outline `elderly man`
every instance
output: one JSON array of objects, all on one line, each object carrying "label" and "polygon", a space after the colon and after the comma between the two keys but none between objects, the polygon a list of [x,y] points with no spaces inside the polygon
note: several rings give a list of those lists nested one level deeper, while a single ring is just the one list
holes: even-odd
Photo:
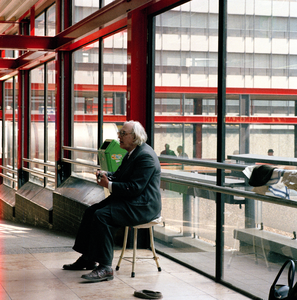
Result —
[{"label": "elderly man", "polygon": [[89,270],[94,269],[90,274],[81,275],[84,279],[95,282],[113,279],[113,271],[111,267],[113,258],[113,240],[112,229],[127,226],[133,226],[149,222],[160,216],[161,208],[160,181],[160,174],[161,172],[158,157],[152,148],[146,144],[147,135],[144,129],[140,123],[135,121],[124,122],[123,127],[118,133],[121,148],[126,149],[127,153],[117,171],[113,173],[101,171],[97,171],[97,184],[110,190],[110,195],[104,200],[87,208],[85,212],[78,231],[73,249],[82,254],[77,261],[72,264],[63,265],[64,270],[81,270],[85,269]]}]

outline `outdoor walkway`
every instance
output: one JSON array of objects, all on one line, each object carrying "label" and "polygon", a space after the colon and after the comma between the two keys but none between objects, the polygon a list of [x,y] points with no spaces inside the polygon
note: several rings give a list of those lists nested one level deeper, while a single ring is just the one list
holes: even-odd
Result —
[{"label": "outdoor walkway", "polygon": [[[45,230],[9,222],[1,221],[0,226],[0,271],[0,278],[1,282],[0,291],[0,300],[37,300],[44,299],[48,300],[109,299],[139,299],[133,296],[134,291],[144,289],[159,291],[163,294],[163,299],[174,300],[180,300],[184,299],[191,300],[241,300],[249,299],[223,286],[164,257],[159,256],[162,272],[158,272],[153,260],[143,259],[137,262],[135,278],[131,278],[131,262],[123,260],[119,271],[114,271],[115,277],[113,281],[94,283],[89,283],[81,279],[81,275],[90,271],[68,271],[62,270],[62,264],[71,263],[80,256],[71,249],[75,238],[49,230]],[[113,267],[114,269],[121,250],[116,250]],[[151,253],[146,250],[139,250],[143,256]]]}]

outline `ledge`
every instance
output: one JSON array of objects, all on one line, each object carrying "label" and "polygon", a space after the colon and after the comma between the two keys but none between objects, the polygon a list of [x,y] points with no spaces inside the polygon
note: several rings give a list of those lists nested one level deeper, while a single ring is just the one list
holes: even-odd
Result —
[{"label": "ledge", "polygon": [[258,229],[254,228],[247,228],[245,229],[234,230],[234,238],[240,240],[240,246],[243,247],[248,245],[258,247],[256,248],[262,249],[262,246],[266,251],[277,253],[287,257],[294,258],[297,256],[297,241],[285,236],[278,234]]},{"label": "ledge", "polygon": [[30,182],[26,182],[15,194],[15,215],[16,221],[23,223],[30,224],[35,226],[39,226],[47,228],[52,228],[53,201],[53,192],[50,190],[42,187]]},{"label": "ledge", "polygon": [[15,217],[15,195],[16,191],[14,189],[7,186],[3,184],[1,184],[0,187],[0,199],[1,203],[0,208],[0,218],[3,219],[7,220],[14,221]]},{"label": "ledge", "polygon": [[105,198],[104,189],[95,183],[89,181],[74,177],[70,177],[59,187],[53,192],[53,225],[55,229],[73,234],[77,232],[82,216],[86,208],[91,205],[99,202]]}]

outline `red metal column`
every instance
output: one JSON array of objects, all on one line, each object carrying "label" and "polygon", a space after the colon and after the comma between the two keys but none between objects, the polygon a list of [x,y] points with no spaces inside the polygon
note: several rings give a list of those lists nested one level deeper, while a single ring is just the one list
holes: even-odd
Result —
[{"label": "red metal column", "polygon": [[[55,105],[56,105],[55,124],[55,163],[56,167],[55,171],[56,177],[55,179],[56,187],[60,185],[61,181],[61,172],[62,174],[61,165],[61,157],[62,153],[61,150],[62,143],[61,138],[62,122],[61,113],[62,115],[61,108],[61,53],[57,51],[56,56],[55,64],[56,76],[56,81],[55,79],[56,84]],[[56,0],[56,35],[61,31],[61,0]]]},{"label": "red metal column", "polygon": [[[0,82],[0,108],[1,106],[0,113],[0,119],[2,123],[2,127],[4,126],[3,121],[3,99],[4,101],[3,97],[4,93],[3,92],[4,82]],[[3,158],[3,153],[1,153],[0,164],[1,165],[3,165],[3,161],[2,156]],[[3,182],[3,177],[1,176],[0,180],[0,184],[4,183]],[[0,172],[3,173],[3,169],[1,169]],[[2,151],[4,150],[2,144]],[[1,141],[2,143],[3,141],[3,137]],[[1,50],[0,53],[1,54]],[[0,207],[1,209],[1,205]],[[0,56],[1,58],[1,55]]]},{"label": "red metal column", "polygon": [[31,36],[35,36],[35,6],[32,6],[30,10],[30,34]]},{"label": "red metal column", "polygon": [[146,94],[147,84],[146,80],[147,67],[146,63],[147,59],[147,17],[146,10],[138,10],[131,12],[128,16],[128,52],[127,75],[127,120],[138,120],[145,128],[146,124]]},{"label": "red metal column", "polygon": [[[70,115],[71,107],[71,95],[70,91],[71,87],[71,78],[70,69],[71,56],[70,52],[64,51],[58,51],[56,55],[56,118],[55,122],[56,130],[55,153],[56,169],[56,185],[57,187],[66,179],[71,175],[71,165],[62,162],[63,156],[65,157],[70,158],[70,152],[65,152],[63,155],[62,148],[63,144],[69,146],[71,145],[71,113]],[[56,28],[57,34],[62,31],[62,26],[66,28],[70,26],[68,12],[69,14],[69,1],[65,1],[57,0],[56,3]],[[64,110],[61,110],[63,106]]]}]

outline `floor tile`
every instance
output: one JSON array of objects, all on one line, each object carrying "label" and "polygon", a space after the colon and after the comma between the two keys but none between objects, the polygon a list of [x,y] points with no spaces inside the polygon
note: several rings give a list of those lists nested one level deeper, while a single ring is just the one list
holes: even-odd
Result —
[{"label": "floor tile", "polygon": [[[53,300],[96,300],[100,299],[111,300],[119,299],[124,300],[133,300],[138,299],[133,296],[135,290],[147,289],[161,292],[165,300],[242,300],[249,299],[224,286],[216,283],[210,279],[199,274],[160,255],[158,260],[163,271],[159,272],[155,263],[151,258],[151,250],[137,250],[137,256],[142,258],[137,260],[135,268],[135,278],[131,277],[132,266],[130,257],[123,259],[119,271],[115,270],[120,254],[120,249],[115,250],[113,263],[114,275],[114,280],[92,283],[81,278],[82,275],[91,271],[67,271],[62,268],[64,264],[73,263],[80,255],[71,249],[74,239],[51,232],[27,226],[14,225],[0,227],[1,234],[6,246],[0,248],[1,252],[0,259],[0,300],[38,300],[42,299]],[[124,256],[132,257],[132,252],[129,248]],[[253,280],[245,275],[244,280]],[[240,277],[243,274],[235,274]],[[230,276],[234,274],[230,271]]]}]

